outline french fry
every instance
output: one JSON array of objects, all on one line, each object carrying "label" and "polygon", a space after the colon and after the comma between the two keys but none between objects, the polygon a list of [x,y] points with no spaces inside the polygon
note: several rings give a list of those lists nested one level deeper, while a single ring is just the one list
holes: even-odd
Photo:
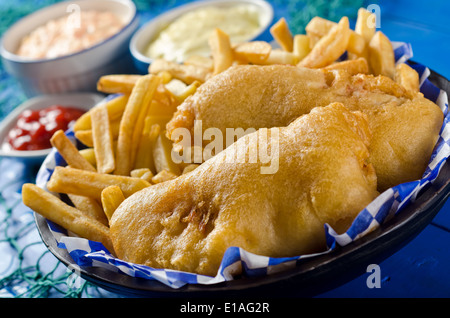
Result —
[{"label": "french fry", "polygon": [[82,143],[86,146],[92,148],[93,148],[94,144],[93,145],[92,130],[90,129],[88,130],[79,130],[74,132],[75,137]]},{"label": "french fry", "polygon": [[355,26],[355,32],[361,35],[364,39],[367,44],[370,43],[370,42],[376,31],[376,15],[370,12],[364,8],[360,8],[358,11],[357,20]]},{"label": "french fry", "polygon": [[307,35],[309,39],[309,43],[310,51],[320,40],[321,38],[322,37],[314,34],[307,34]]},{"label": "french fry", "polygon": [[358,58],[356,59],[343,61],[331,64],[323,68],[326,70],[346,70],[350,75],[363,74],[367,74],[369,71],[367,60],[363,58]]},{"label": "french fry", "polygon": [[112,217],[114,212],[125,199],[125,198],[122,191],[119,186],[113,185],[109,186],[102,191],[101,196],[101,201],[104,213],[104,215],[106,215],[108,221],[110,221]]},{"label": "french fry", "polygon": [[[74,133],[76,138],[86,146],[92,148],[94,144],[93,141],[92,129],[88,130],[79,130]],[[112,122],[110,122],[110,126],[111,134],[114,141],[118,138],[120,126],[120,120],[115,120]]]},{"label": "french fry", "polygon": [[357,33],[350,29],[350,34],[348,43],[347,48],[348,52],[356,54],[362,54],[366,46],[366,43],[363,37]]},{"label": "french fry", "polygon": [[[121,95],[107,101],[105,105],[108,111],[110,121],[114,121],[120,118],[123,113],[128,100],[128,95]],[[89,111],[85,113],[80,117],[78,118],[73,127],[73,130],[76,132],[82,130],[89,130],[92,128],[91,123],[91,110],[95,108],[95,107],[99,107],[103,105],[103,103],[99,103],[93,108]]]},{"label": "french fry", "polygon": [[127,176],[132,168],[133,164],[132,160],[133,158],[131,153],[134,148],[132,144],[133,140],[134,130],[140,120],[139,116],[141,112],[141,108],[150,103],[154,93],[161,80],[159,77],[150,74],[141,77],[134,87],[124,111],[120,126],[119,134],[117,143],[116,158],[116,168],[114,174]]},{"label": "french fry", "polygon": [[[160,84],[155,92],[155,94],[153,100],[155,100],[159,103],[174,110],[175,112],[177,105],[178,107],[178,103],[176,99],[166,86],[172,81],[172,78],[169,82]],[[192,83],[197,83],[200,81],[195,81]]]},{"label": "french fry", "polygon": [[159,76],[161,78],[162,82],[162,84],[166,84],[173,78],[171,74],[167,71],[162,71],[157,74],[157,76]]},{"label": "french fry", "polygon": [[333,26],[329,33],[321,38],[317,44],[313,47],[311,51],[303,60],[298,63],[298,66],[313,68],[319,68],[327,66],[338,59],[346,50],[350,36],[349,21],[347,17],[343,17],[337,25]]},{"label": "french fry", "polygon": [[269,56],[263,63],[260,63],[264,65],[285,64],[290,65],[295,65],[296,63],[296,57],[294,53],[285,51],[280,49],[272,49]]},{"label": "french fry", "polygon": [[120,124],[121,120],[116,120],[118,119],[110,121],[110,128],[112,136],[113,139],[117,139],[119,135],[120,128]]},{"label": "french fry", "polygon": [[108,75],[101,76],[97,83],[97,90],[101,92],[109,94],[122,93],[128,95],[130,94],[133,88],[137,81],[142,75],[128,74],[112,74]]},{"label": "french fry", "polygon": [[404,63],[401,63],[396,66],[395,71],[394,79],[397,83],[401,85],[406,89],[413,92],[419,92],[420,90],[420,83],[419,74],[413,68],[408,65]]},{"label": "french fry", "polygon": [[128,197],[134,193],[151,185],[148,182],[142,179],[129,177],[130,176],[121,176],[109,174],[102,174],[95,172],[75,169],[68,167],[63,167],[57,166],[52,175],[47,183],[47,187],[49,191],[57,193],[62,193],[79,195],[101,200],[101,193],[104,188],[113,185],[119,186],[123,192],[125,197]]},{"label": "french fry", "polygon": [[178,176],[177,175],[167,170],[162,170],[156,175],[152,178],[152,182],[156,184],[174,179]]},{"label": "french fry", "polygon": [[169,121],[171,120],[172,116],[161,115],[150,115],[146,120],[150,126],[150,127],[153,125],[158,125],[164,129]]},{"label": "french fry", "polygon": [[[313,39],[313,45],[310,47],[314,47],[318,40],[314,40],[314,39],[321,38],[329,33],[333,27],[334,27],[338,24],[334,22],[320,17],[313,17],[310,21],[305,28],[306,33]],[[348,41],[346,49],[351,53],[360,54],[362,53],[366,44],[363,36],[354,31],[350,29],[349,41]]]},{"label": "french fry", "polygon": [[88,216],[97,220],[103,224],[108,225],[108,221],[102,208],[98,202],[95,199],[83,196],[74,195],[72,194],[68,194],[69,199],[73,204],[75,208],[76,208]]},{"label": "french fry", "polygon": [[209,69],[212,72],[214,68],[214,63],[212,58],[210,57],[203,56],[197,55],[190,55],[192,56],[188,56],[186,60],[184,60],[183,64],[188,65],[199,66],[203,68]]},{"label": "french fry", "polygon": [[79,150],[79,152],[92,166],[96,167],[96,163],[95,152],[93,148],[87,148]]},{"label": "french fry", "polygon": [[140,142],[140,144],[137,151],[136,158],[134,166],[134,169],[147,168],[156,173],[156,170],[153,158],[153,148],[157,138],[160,133],[160,126],[157,124],[152,124],[151,117],[147,117],[146,124]]},{"label": "french fry", "polygon": [[[348,52],[347,57],[348,60],[354,60],[359,58],[363,58],[367,61],[369,61],[369,49],[367,44],[365,48],[360,54],[351,53],[353,52]],[[371,69],[370,68],[370,63],[369,66],[369,72],[372,73]]]},{"label": "french fry", "polygon": [[316,16],[311,19],[308,23],[305,28],[306,34],[310,35],[311,34],[316,35],[320,37],[322,37],[328,33],[335,25],[336,23],[332,21]]},{"label": "french fry", "polygon": [[380,31],[377,31],[370,41],[369,46],[369,64],[372,72],[376,75],[383,75],[391,78],[392,79],[394,78],[395,70],[395,57],[392,45],[390,41],[386,35]]},{"label": "french fry", "polygon": [[276,22],[270,29],[270,32],[275,40],[280,46],[284,51],[291,52],[293,51],[293,37],[285,18],[282,18]]},{"label": "french fry", "polygon": [[108,110],[109,120],[112,122],[114,122],[121,119],[127,104],[128,104],[129,95],[121,95],[119,96],[118,96],[113,99],[106,102],[106,109]]},{"label": "french fry", "polygon": [[271,45],[269,43],[262,41],[253,41],[251,42],[244,42],[237,45],[233,48],[234,59],[239,61],[242,63],[247,63],[260,64],[264,62],[269,56],[272,49]]},{"label": "french fry", "polygon": [[212,33],[209,39],[209,45],[211,50],[211,54],[213,59],[213,74],[215,75],[220,73],[229,68],[233,63],[233,52],[231,46],[230,40],[228,34],[217,28],[212,32]]},{"label": "french fry", "polygon": [[62,130],[57,130],[53,135],[50,140],[53,147],[55,147],[64,159],[68,165],[72,167],[77,169],[81,169],[91,171],[96,171],[96,169],[81,155],[76,147],[65,134]]},{"label": "french fry", "polygon": [[153,175],[152,171],[148,168],[137,168],[139,169],[135,169],[130,172],[130,176],[136,178],[140,178],[145,180],[150,183],[151,182],[154,175]]},{"label": "french fry", "polygon": [[136,121],[135,127],[133,127],[132,141],[130,157],[131,164],[130,169],[132,169],[135,163],[137,150],[140,144],[140,140],[142,137],[144,126],[145,128],[146,119],[148,115],[150,106],[153,104],[153,99],[152,99],[147,102],[145,102],[141,105],[141,109],[140,110],[139,115]]},{"label": "french fry", "polygon": [[298,34],[294,36],[293,43],[293,54],[295,55],[297,63],[303,59],[311,50],[310,45],[310,39],[308,35],[302,34]]},{"label": "french fry", "polygon": [[[175,104],[167,105],[161,103],[157,100],[153,100],[147,113],[147,117],[163,117],[165,118],[172,117],[174,113],[176,110],[176,106]],[[183,90],[183,88],[179,93],[181,97],[182,94],[188,94],[184,91],[189,90],[190,90],[189,86],[185,86]],[[196,87],[196,84],[190,84],[193,85]],[[147,122],[149,119],[146,118]],[[191,90],[194,91],[194,89]]]},{"label": "french fry", "polygon": [[95,153],[97,171],[100,173],[111,173],[115,168],[115,159],[113,147],[113,138],[111,130],[108,112],[105,105],[92,110],[91,114],[93,146]]},{"label": "french fry", "polygon": [[161,72],[166,72],[170,73],[172,77],[181,80],[187,84],[191,84],[195,81],[205,82],[211,73],[210,69],[200,66],[196,65],[192,65],[180,64],[175,62],[167,61],[163,59],[156,59],[152,61],[149,67],[149,74],[157,75]]},{"label": "french fry", "polygon": [[157,138],[153,148],[153,154],[155,165],[156,172],[158,173],[164,170],[166,170],[176,175],[180,175],[181,173],[180,168],[173,162],[171,152],[172,154],[172,142],[166,137],[164,133],[161,133]]},{"label": "french fry", "polygon": [[[191,95],[193,95],[201,84],[199,81],[196,81],[191,84],[187,86],[182,90],[181,91],[174,94],[174,96],[177,101],[177,102],[181,104],[185,99]],[[176,109],[173,109],[171,114],[169,115],[173,115],[173,114]]]},{"label": "french fry", "polygon": [[[356,59],[361,57],[369,61],[369,44],[376,31],[375,23],[376,16],[370,12],[363,8],[358,9],[358,15],[355,27],[355,32],[363,38],[365,43],[363,51],[359,53],[349,52],[348,55],[348,59]],[[371,67],[369,63],[369,72],[372,73]]]},{"label": "french fry", "polygon": [[166,89],[174,96],[182,95],[184,91],[188,86],[186,83],[178,79],[173,79],[165,85]]},{"label": "french fry", "polygon": [[77,209],[65,203],[60,199],[44,190],[36,185],[27,183],[22,186],[22,198],[25,205],[45,218],[57,224],[81,237],[94,241],[100,242],[114,255],[114,251],[109,232],[109,228],[100,222],[85,215]]}]

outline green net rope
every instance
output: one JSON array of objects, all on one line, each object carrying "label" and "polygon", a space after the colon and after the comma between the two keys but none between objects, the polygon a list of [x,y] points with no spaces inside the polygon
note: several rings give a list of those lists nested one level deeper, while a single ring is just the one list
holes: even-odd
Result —
[{"label": "green net rope", "polygon": [[[39,239],[32,242],[21,242],[30,232],[36,230],[34,220],[31,216],[31,211],[26,212],[29,217],[22,220],[23,215],[18,215],[20,210],[15,208],[21,203],[19,185],[16,192],[6,192],[0,188],[0,245],[9,247],[9,254],[13,255],[10,266],[4,272],[0,272],[0,297],[32,298],[55,297],[77,298],[86,297],[116,297],[80,278],[76,279],[71,271],[66,269],[64,265],[55,259]],[[327,1],[321,0],[272,0],[274,7],[279,8],[275,15],[275,19],[285,16],[293,34],[303,33],[306,25],[315,15],[337,22],[344,14],[353,20],[356,16],[357,8],[364,6],[364,1],[336,0]],[[0,1],[0,37],[14,22],[38,9],[52,4],[59,1],[53,0],[43,0],[33,1],[19,0],[15,1]],[[26,99],[16,81],[8,75],[0,60],[0,120]],[[168,9],[187,2],[174,0],[167,1],[149,0],[134,0],[137,8],[144,18],[150,18]],[[42,252],[34,258],[32,264],[28,264],[26,255],[33,247],[40,247]],[[28,182],[33,182],[34,171],[28,171],[29,176],[25,178]],[[51,266],[48,268],[49,258]],[[45,263],[46,269],[42,269]]]},{"label": "green net rope", "polygon": [[0,290],[4,290],[2,294],[19,298],[34,298],[49,297],[51,292],[56,293],[65,297],[74,298],[80,297],[86,289],[87,284],[85,281],[80,287],[74,288],[69,288],[68,284],[71,273],[67,271],[62,274],[56,275],[57,269],[63,266],[57,261],[53,268],[44,272],[41,269],[41,262],[50,251],[45,251],[38,257],[35,264],[31,265],[25,265],[24,262],[26,251],[36,245],[42,245],[41,241],[32,242],[22,246],[18,243],[22,235],[34,228],[34,222],[30,221],[25,223],[12,234],[8,234],[8,230],[11,225],[12,213],[12,209],[6,209],[6,217],[0,225],[0,229],[2,229],[3,238],[0,242],[9,244],[12,249],[16,253],[18,263],[16,269],[0,279]]}]

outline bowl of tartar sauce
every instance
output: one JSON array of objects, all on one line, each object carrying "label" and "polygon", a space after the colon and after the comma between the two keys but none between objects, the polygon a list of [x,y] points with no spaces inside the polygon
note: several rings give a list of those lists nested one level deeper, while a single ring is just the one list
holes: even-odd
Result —
[{"label": "bowl of tartar sauce", "polygon": [[85,91],[96,91],[96,84],[100,76],[116,73],[128,73],[135,70],[129,49],[129,41],[139,25],[136,7],[131,0],[71,0],[57,3],[43,8],[21,19],[10,27],[3,35],[0,48],[2,60],[5,70],[19,81],[25,93],[29,97],[44,94],[55,94]]},{"label": "bowl of tartar sauce", "polygon": [[260,0],[207,0],[205,1],[197,1],[176,7],[169,11],[160,15],[146,23],[135,33],[130,42],[130,51],[133,57],[136,68],[143,73],[147,73],[152,60],[159,59],[181,63],[191,56],[208,56],[210,52],[208,39],[212,31],[217,27],[229,35],[232,44],[255,40],[268,40],[270,26],[273,22],[274,13],[272,7],[268,2]]}]

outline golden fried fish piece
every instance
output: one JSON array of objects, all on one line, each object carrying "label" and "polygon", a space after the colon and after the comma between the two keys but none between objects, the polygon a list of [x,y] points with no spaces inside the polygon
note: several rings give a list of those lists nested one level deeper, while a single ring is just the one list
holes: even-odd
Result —
[{"label": "golden fried fish piece", "polygon": [[325,106],[334,102],[340,102],[353,111],[359,110],[367,115],[373,138],[370,149],[378,180],[378,189],[382,191],[397,184],[420,179],[428,163],[443,122],[443,114],[439,107],[419,93],[408,91],[388,77],[359,74],[351,76],[344,70],[333,70],[313,69],[284,65],[259,66],[255,65],[237,65],[212,78],[198,88],[197,92],[182,103],[167,126],[167,136],[177,143],[177,138],[171,138],[176,128],[188,128],[194,137],[194,121],[201,122],[203,131],[211,127],[218,128],[225,134],[226,128],[244,128],[279,127],[286,126],[298,117],[309,112],[317,106]]},{"label": "golden fried fish piece", "polygon": [[[224,253],[228,247],[237,246],[256,254],[274,257],[294,256],[326,249],[324,223],[330,224],[337,232],[344,232],[361,210],[377,196],[375,171],[369,162],[370,131],[364,114],[347,110],[342,104],[337,103],[324,107],[317,107],[308,114],[300,117],[286,127],[259,130],[242,138],[191,172],[169,181],[154,185],[136,193],[124,201],[114,213],[109,226],[115,252],[120,259],[153,267],[179,270],[214,276],[217,272]],[[278,168],[270,173],[262,173],[260,160],[250,161],[250,156],[257,148],[266,145],[271,154],[278,154]],[[237,157],[245,153],[247,160],[238,162],[227,159],[231,153]]]}]

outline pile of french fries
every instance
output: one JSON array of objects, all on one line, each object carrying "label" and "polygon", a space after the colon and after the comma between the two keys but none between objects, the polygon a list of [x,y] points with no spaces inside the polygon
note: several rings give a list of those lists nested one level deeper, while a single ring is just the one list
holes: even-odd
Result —
[{"label": "pile of french fries", "polygon": [[253,41],[232,45],[227,34],[217,28],[211,36],[209,42],[211,53],[209,57],[192,56],[181,64],[160,59],[153,61],[149,69],[149,74],[157,74],[161,72],[167,72],[177,79],[189,84],[195,81],[202,83],[211,77],[220,73],[232,66],[238,64],[252,64],[261,65],[284,64],[310,68],[321,68],[329,70],[343,69],[352,75],[361,74],[384,75],[394,80],[409,90],[419,91],[419,80],[417,72],[407,64],[403,63],[396,65],[392,43],[384,33],[376,30],[376,15],[365,9],[359,8],[354,30],[349,27],[349,18],[343,17],[338,23],[319,17],[313,18],[305,28],[305,34],[292,34],[286,21],[283,17],[269,29],[277,46],[273,47],[270,43],[262,41]]},{"label": "pile of french fries", "polygon": [[167,71],[156,75],[111,75],[102,77],[98,83],[98,89],[103,92],[119,94],[113,98],[99,104],[81,116],[73,126],[74,136],[86,147],[79,150],[61,129],[51,137],[51,144],[66,161],[66,166],[57,166],[47,184],[47,191],[68,195],[68,203],[33,184],[24,184],[22,191],[23,202],[33,210],[77,235],[92,240],[101,242],[113,254],[113,248],[109,234],[109,222],[114,212],[122,201],[136,192],[152,185],[169,180],[193,170],[198,165],[190,164],[175,164],[171,157],[172,144],[164,133],[166,123],[171,119],[178,105],[188,96],[194,93],[200,83],[194,82],[188,85],[176,80]]},{"label": "pile of french fries", "polygon": [[[22,193],[24,203],[34,211],[78,236],[101,242],[114,255],[114,251],[109,234],[109,222],[114,212],[123,201],[134,193],[152,185],[173,179],[196,168],[197,164],[177,164],[172,161],[172,142],[165,136],[165,127],[180,104],[210,78],[237,64],[253,64],[260,65],[285,64],[302,67],[332,70],[342,69],[352,74],[364,74],[383,75],[393,79],[409,90],[419,91],[419,81],[417,72],[406,64],[395,65],[392,43],[382,32],[375,29],[375,15],[362,8],[358,12],[355,30],[350,29],[348,17],[344,17],[337,23],[318,17],[312,19],[305,29],[307,34],[292,35],[284,18],[280,20],[269,29],[279,49],[266,42],[254,41],[232,45],[227,34],[216,28],[209,40],[211,56],[192,56],[181,64],[160,59],[153,61],[146,75],[113,74],[100,77],[97,88],[100,92],[119,95],[114,98],[97,105],[78,119],[73,127],[75,137],[87,147],[79,151],[62,130],[56,132],[51,140],[52,144],[65,160],[68,166],[56,168],[47,184],[48,191],[67,195],[71,202],[67,203],[47,191],[32,184],[24,184]],[[341,59],[347,52],[347,59]]]}]

